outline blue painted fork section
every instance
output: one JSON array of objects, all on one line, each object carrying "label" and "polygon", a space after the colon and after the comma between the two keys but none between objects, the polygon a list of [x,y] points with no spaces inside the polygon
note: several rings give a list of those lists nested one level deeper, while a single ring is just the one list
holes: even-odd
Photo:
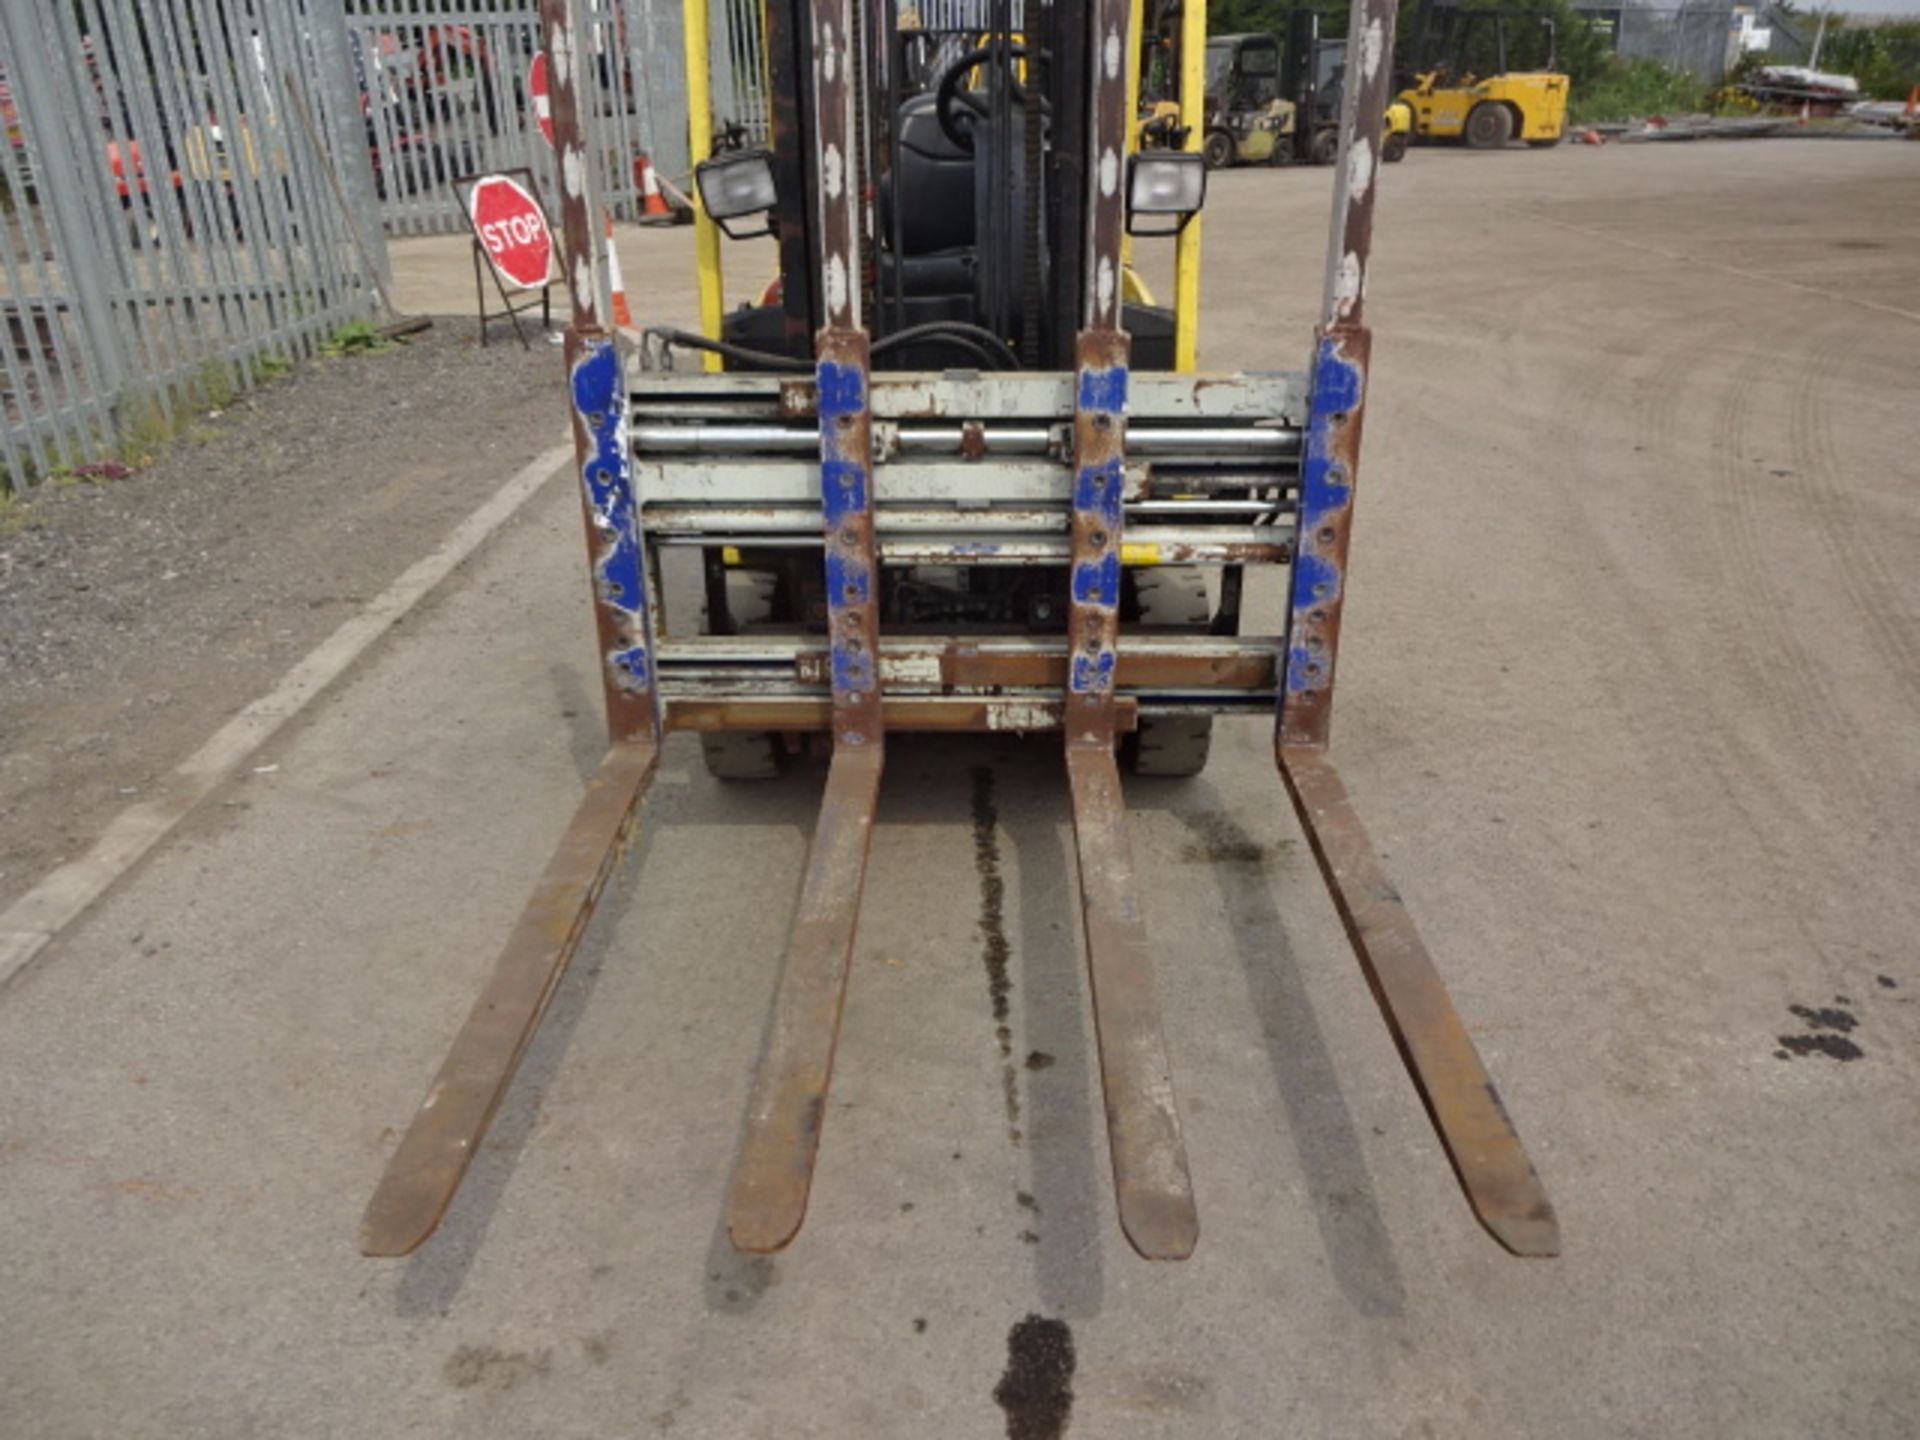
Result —
[{"label": "blue painted fork section", "polygon": [[871,443],[868,419],[868,376],[863,366],[822,358],[816,368],[818,411],[822,454],[821,477],[823,516],[827,539],[825,565],[830,621],[830,675],[835,696],[865,695],[876,688],[875,656],[855,626],[842,623],[848,609],[869,607],[874,601],[874,579],[864,545],[841,543],[840,538],[851,525],[864,534],[871,523]]},{"label": "blue painted fork section", "polygon": [[1337,335],[1322,335],[1317,342],[1311,375],[1308,420],[1303,459],[1298,535],[1292,572],[1285,691],[1290,696],[1332,688],[1331,655],[1317,655],[1305,641],[1308,614],[1317,608],[1337,609],[1344,592],[1344,562],[1325,533],[1331,527],[1343,527],[1353,499],[1352,471],[1340,452],[1345,428],[1357,419],[1364,396],[1365,376],[1362,366],[1346,356]]},{"label": "blue painted fork section", "polygon": [[1070,579],[1072,604],[1089,609],[1101,618],[1104,638],[1090,649],[1077,624],[1068,687],[1075,695],[1104,695],[1113,692],[1116,651],[1112,635],[1117,624],[1121,574],[1120,547],[1124,470],[1120,441],[1128,400],[1129,371],[1125,364],[1105,367],[1082,366],[1076,383],[1077,408],[1082,416],[1106,415],[1113,442],[1096,453],[1078,456],[1073,491],[1076,526],[1094,527],[1106,534],[1105,546],[1074,561]]},{"label": "blue painted fork section", "polygon": [[654,682],[651,630],[644,552],[639,533],[628,444],[624,377],[612,339],[584,336],[570,376],[571,402],[588,438],[580,473],[594,539],[590,563],[595,601],[619,640],[604,656],[610,686],[622,692],[651,694]]}]

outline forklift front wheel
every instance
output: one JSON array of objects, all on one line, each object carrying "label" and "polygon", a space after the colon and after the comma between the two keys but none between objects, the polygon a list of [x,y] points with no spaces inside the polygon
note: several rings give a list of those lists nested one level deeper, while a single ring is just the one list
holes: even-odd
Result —
[{"label": "forklift front wheel", "polygon": [[[704,765],[714,778],[727,781],[749,781],[775,778],[780,772],[781,738],[776,732],[738,731],[702,731],[700,735]],[[709,617],[709,633],[739,633],[777,620],[778,578],[770,573],[729,569],[725,576],[726,617]]]},{"label": "forklift front wheel", "polygon": [[1315,132],[1311,139],[1309,147],[1309,160],[1313,165],[1331,165],[1337,157],[1339,145],[1339,134],[1337,128],[1327,127]]},{"label": "forklift front wheel", "polygon": [[1207,133],[1203,142],[1202,153],[1205,167],[1210,170],[1224,169],[1233,165],[1237,157],[1237,147],[1231,135],[1224,131],[1216,130]]},{"label": "forklift front wheel", "polygon": [[[1212,615],[1203,571],[1197,567],[1169,566],[1126,570],[1122,599],[1122,619],[1144,628],[1207,633]],[[1124,739],[1120,758],[1137,775],[1176,778],[1196,777],[1204,770],[1210,751],[1212,715],[1142,716],[1135,731]]]},{"label": "forklift front wheel", "polygon": [[1388,163],[1396,163],[1404,159],[1410,146],[1410,136],[1405,132],[1389,135],[1382,144],[1382,159]]},{"label": "forklift front wheel", "polygon": [[1503,105],[1496,102],[1483,102],[1470,112],[1464,130],[1467,147],[1481,149],[1503,149],[1513,137],[1513,114]]}]

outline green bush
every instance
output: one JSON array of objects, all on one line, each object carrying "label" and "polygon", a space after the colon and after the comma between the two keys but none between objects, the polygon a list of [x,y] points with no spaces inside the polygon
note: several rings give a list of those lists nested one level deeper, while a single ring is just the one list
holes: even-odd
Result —
[{"label": "green bush", "polygon": [[1573,84],[1569,100],[1569,119],[1573,126],[1624,120],[1656,114],[1667,115],[1696,112],[1706,108],[1705,86],[1690,73],[1672,69],[1650,59],[1613,57],[1587,85]]},{"label": "green bush", "polygon": [[1920,19],[1866,26],[1846,23],[1844,17],[1835,17],[1827,32],[1819,67],[1822,71],[1851,75],[1858,80],[1863,97],[1884,100],[1905,100],[1920,80]]}]

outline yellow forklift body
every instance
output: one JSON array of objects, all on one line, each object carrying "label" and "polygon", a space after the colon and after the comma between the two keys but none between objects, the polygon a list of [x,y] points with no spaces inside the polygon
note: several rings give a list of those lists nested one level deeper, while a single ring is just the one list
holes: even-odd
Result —
[{"label": "yellow forklift body", "polygon": [[1564,73],[1511,73],[1464,85],[1436,85],[1436,74],[1422,75],[1414,87],[1402,92],[1399,99],[1409,107],[1415,132],[1422,138],[1460,138],[1465,132],[1469,117],[1480,104],[1499,104],[1513,114],[1513,138],[1532,142],[1558,140],[1565,132],[1569,79]]}]

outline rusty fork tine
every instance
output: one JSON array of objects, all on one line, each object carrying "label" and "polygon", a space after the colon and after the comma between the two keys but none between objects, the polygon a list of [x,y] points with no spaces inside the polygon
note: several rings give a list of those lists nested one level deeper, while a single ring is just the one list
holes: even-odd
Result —
[{"label": "rusty fork tine", "polygon": [[[860,321],[859,246],[864,204],[859,184],[830,186],[820,209],[821,271],[826,323],[816,338],[815,380],[834,735],[833,757],[776,999],[767,1051],[763,1057],[728,1203],[727,1228],[734,1247],[749,1252],[774,1252],[792,1240],[805,1216],[837,1041],[884,755],[884,712],[878,665],[880,570],[874,531],[869,340]],[[857,34],[853,0],[823,0],[813,8],[813,90],[819,153],[836,173],[856,136],[852,38]]]},{"label": "rusty fork tine", "polygon": [[1163,1033],[1148,935],[1140,912],[1119,773],[1111,747],[1069,746],[1067,755],[1088,961],[1118,1210],[1124,1232],[1143,1258],[1175,1260],[1189,1257],[1197,1244],[1198,1221]]},{"label": "rusty fork tine", "polygon": [[776,1000],[767,1050],[761,1064],[727,1212],[728,1235],[737,1249],[760,1253],[777,1251],[790,1242],[804,1220],[836,1048],[882,766],[882,753],[841,748],[833,758]]},{"label": "rusty fork tine", "polygon": [[1502,1102],[1399,895],[1377,862],[1375,852],[1334,767],[1314,750],[1282,746],[1278,754],[1281,772],[1312,850],[1358,958],[1475,1213],[1491,1234],[1509,1251],[1523,1257],[1552,1257],[1560,1252],[1559,1230],[1554,1209]]},{"label": "rusty fork tine", "polygon": [[651,736],[616,743],[606,755],[418,1112],[390,1162],[362,1220],[361,1249],[367,1256],[398,1257],[415,1250],[438,1226],[485,1135],[526,1048],[586,930],[606,882],[620,860],[638,808],[656,768],[658,752]]},{"label": "rusty fork tine", "polygon": [[[1063,720],[1087,955],[1119,1218],[1130,1243],[1147,1260],[1185,1260],[1197,1244],[1198,1220],[1163,1032],[1148,935],[1141,911],[1115,750],[1123,491],[1130,352],[1115,278],[1120,272],[1124,203],[1119,184],[1099,185],[1089,197],[1090,254],[1084,325],[1076,345],[1068,693]],[[1126,85],[1117,58],[1128,21],[1125,0],[1096,0],[1105,61],[1091,66],[1093,96],[1089,174],[1122,174],[1126,126]]]}]

